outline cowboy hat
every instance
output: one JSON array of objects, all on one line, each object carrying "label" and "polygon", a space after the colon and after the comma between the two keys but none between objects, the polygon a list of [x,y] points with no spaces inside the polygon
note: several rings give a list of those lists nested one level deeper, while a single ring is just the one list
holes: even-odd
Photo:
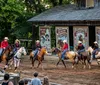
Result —
[{"label": "cowboy hat", "polygon": [[20,43],[20,40],[16,39],[15,42],[15,43],[18,42]]},{"label": "cowboy hat", "polygon": [[80,41],[78,41],[78,43],[83,43]]},{"label": "cowboy hat", "polygon": [[3,38],[6,40],[9,40],[8,37]]},{"label": "cowboy hat", "polygon": [[67,43],[67,41],[65,40],[63,40],[63,43]]},{"label": "cowboy hat", "polygon": [[38,40],[36,40],[36,42],[41,42]]},{"label": "cowboy hat", "polygon": [[93,42],[96,43],[97,43],[97,41]]}]

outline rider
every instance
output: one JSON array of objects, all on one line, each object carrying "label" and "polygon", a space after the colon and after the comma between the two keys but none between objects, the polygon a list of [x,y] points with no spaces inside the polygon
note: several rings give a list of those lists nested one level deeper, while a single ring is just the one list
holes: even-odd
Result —
[{"label": "rider", "polygon": [[2,40],[1,45],[0,49],[1,47],[0,52],[0,56],[4,53],[5,49],[9,46],[8,41],[9,40],[8,37],[5,37],[3,41]]},{"label": "rider", "polygon": [[68,44],[66,40],[64,40],[63,43],[62,52],[63,50],[61,57],[62,60],[64,60],[65,54],[68,50]]},{"label": "rider", "polygon": [[95,55],[97,50],[98,52],[99,48],[97,41],[94,42],[94,48],[93,46],[94,51],[92,52],[93,58],[94,59],[95,59]]},{"label": "rider", "polygon": [[15,42],[14,47],[14,51],[13,49],[14,53],[14,55],[17,51],[18,49],[19,51],[20,45],[20,40],[16,39]]},{"label": "rider", "polygon": [[77,48],[79,56],[81,53],[82,52],[86,51],[85,50],[85,48],[81,41],[78,41],[78,50]]},{"label": "rider", "polygon": [[41,48],[41,45],[39,40],[37,40],[36,42],[34,54],[35,59],[38,53]]}]

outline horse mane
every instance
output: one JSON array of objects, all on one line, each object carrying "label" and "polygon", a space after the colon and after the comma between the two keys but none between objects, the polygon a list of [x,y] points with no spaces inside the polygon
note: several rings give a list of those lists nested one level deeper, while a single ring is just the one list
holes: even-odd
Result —
[{"label": "horse mane", "polygon": [[55,52],[58,53],[56,52],[60,52],[62,51],[58,48],[55,48]]}]

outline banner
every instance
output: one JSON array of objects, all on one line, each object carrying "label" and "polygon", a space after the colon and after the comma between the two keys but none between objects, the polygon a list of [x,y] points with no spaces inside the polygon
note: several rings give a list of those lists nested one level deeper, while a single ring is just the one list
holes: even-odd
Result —
[{"label": "banner", "polygon": [[[69,46],[69,32],[68,27],[56,27],[55,31],[56,29],[56,47],[60,48],[61,47],[62,47],[63,40],[66,40]],[[69,48],[70,50],[70,47]]]},{"label": "banner", "polygon": [[47,48],[48,52],[51,50],[51,40],[50,31],[50,27],[48,26],[40,26],[40,27],[39,31],[40,39],[41,46],[45,46]]},{"label": "banner", "polygon": [[100,48],[100,27],[96,27],[96,40]]},{"label": "banner", "polygon": [[80,26],[82,27],[75,26],[77,27],[73,27],[73,31],[74,43],[74,49],[75,51],[75,47],[78,45],[78,41],[81,41],[85,47],[86,50],[88,47],[88,43],[89,45],[88,40],[89,40],[88,37],[88,27],[86,27]]}]

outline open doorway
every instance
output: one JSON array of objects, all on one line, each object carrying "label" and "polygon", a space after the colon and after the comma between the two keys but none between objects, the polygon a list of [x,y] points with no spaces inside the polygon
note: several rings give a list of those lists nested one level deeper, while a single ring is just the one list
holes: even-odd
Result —
[{"label": "open doorway", "polygon": [[95,35],[95,26],[89,26],[89,46],[93,46],[93,42],[96,40]]},{"label": "open doorway", "polygon": [[69,38],[70,50],[74,50],[73,43],[73,26],[69,26]]}]

